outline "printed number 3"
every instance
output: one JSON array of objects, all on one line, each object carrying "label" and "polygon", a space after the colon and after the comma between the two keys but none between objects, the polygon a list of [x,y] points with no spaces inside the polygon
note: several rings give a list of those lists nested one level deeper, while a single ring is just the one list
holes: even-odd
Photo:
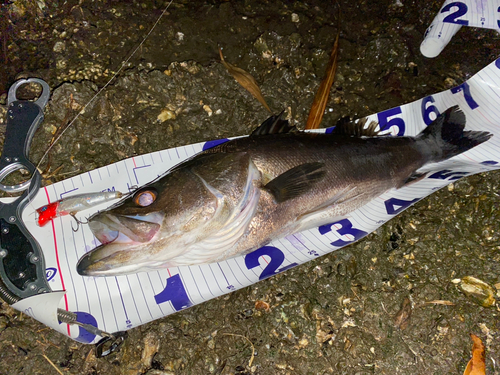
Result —
[{"label": "printed number 3", "polygon": [[335,241],[330,244],[337,247],[342,247],[352,243],[360,239],[368,234],[368,233],[362,230],[353,227],[351,222],[347,219],[344,219],[337,222],[331,224],[320,226],[319,229],[320,234],[324,235],[325,234],[332,231],[332,227],[335,225],[340,225],[341,227],[340,229],[336,229],[337,233],[341,235],[349,235],[355,238],[349,241],[339,240]]}]

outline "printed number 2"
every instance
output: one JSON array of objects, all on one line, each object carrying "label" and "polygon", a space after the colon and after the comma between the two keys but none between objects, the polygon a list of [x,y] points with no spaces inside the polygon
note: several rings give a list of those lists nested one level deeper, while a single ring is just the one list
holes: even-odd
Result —
[{"label": "printed number 2", "polygon": [[458,9],[447,16],[443,19],[443,22],[456,24],[468,26],[469,22],[468,20],[459,20],[458,18],[466,14],[468,10],[468,8],[466,4],[461,2],[454,2],[447,4],[441,11],[441,13],[445,13],[450,11],[452,7],[457,7]]},{"label": "printed number 2", "polygon": [[297,265],[297,263],[293,263],[287,266],[278,269],[281,265],[285,259],[285,256],[281,250],[275,247],[271,246],[265,246],[250,253],[245,256],[245,264],[248,270],[260,266],[259,258],[264,255],[270,256],[271,260],[259,276],[259,280],[262,280],[266,278],[274,275],[280,272],[282,272]]},{"label": "printed number 2", "polygon": [[353,227],[351,222],[347,219],[344,219],[337,222],[331,224],[320,226],[319,229],[320,234],[324,235],[325,234],[332,231],[332,227],[335,225],[341,225],[341,228],[335,230],[341,235],[349,235],[355,238],[349,241],[339,240],[330,243],[334,246],[338,247],[342,247],[360,239],[368,234],[368,233],[362,230]]},{"label": "printed number 2", "polygon": [[189,298],[186,291],[179,274],[177,274],[166,279],[167,284],[163,291],[158,294],[154,296],[156,303],[159,304],[169,301],[171,302],[175,310],[178,311],[192,306],[193,304]]},{"label": "printed number 2", "polygon": [[[405,129],[405,123],[403,119],[398,117],[394,117],[402,113],[401,109],[400,107],[397,107],[381,112],[377,114],[379,124],[381,131],[389,129],[392,127],[397,127],[398,131],[397,135],[400,136],[404,135]],[[390,117],[394,118],[389,119]]]},{"label": "printed number 2", "polygon": [[470,87],[467,82],[465,82],[460,85],[451,89],[451,93],[455,94],[463,91],[464,95],[464,97],[469,107],[473,110],[479,107],[479,106],[471,96]]}]

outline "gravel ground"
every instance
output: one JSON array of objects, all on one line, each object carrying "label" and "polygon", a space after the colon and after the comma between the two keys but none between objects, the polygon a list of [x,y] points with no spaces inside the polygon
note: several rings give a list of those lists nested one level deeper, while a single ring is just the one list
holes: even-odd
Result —
[{"label": "gravel ground", "polygon": [[[77,343],[2,304],[0,310],[0,374],[244,374],[462,374],[470,356],[472,332],[485,342],[487,374],[500,374],[500,324],[498,307],[483,307],[462,293],[451,280],[471,275],[491,285],[500,284],[499,173],[493,172],[463,179],[421,201],[360,242],[249,287],[132,330],[120,351],[96,360],[93,347]],[[322,125],[331,126],[344,116],[360,117],[406,103],[460,84],[500,55],[499,35],[492,31],[463,28],[437,59],[425,59],[418,50],[424,32],[443,3],[435,1],[264,1],[198,1],[174,0],[164,18],[118,76],[62,137],[43,164],[46,185],[131,156],[195,142],[248,133],[267,117],[266,111],[230,77],[218,59],[218,46],[223,48],[226,60],[253,74],[274,112],[285,109],[291,121],[302,129],[340,24],[339,67]],[[103,87],[147,33],[167,4],[159,1],[21,0],[0,6],[0,93],[5,92],[18,77],[41,77],[49,83],[53,93],[31,151],[32,160],[39,161],[56,129],[67,124],[98,90]],[[451,301],[453,305],[426,303],[435,300]],[[402,309],[407,323],[399,325]],[[0,108],[0,118],[5,119],[5,107]]]}]

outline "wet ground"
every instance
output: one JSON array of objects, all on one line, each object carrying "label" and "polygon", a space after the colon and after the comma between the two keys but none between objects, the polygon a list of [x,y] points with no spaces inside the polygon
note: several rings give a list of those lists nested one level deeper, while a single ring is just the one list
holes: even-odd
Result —
[{"label": "wet ground", "polygon": [[[495,172],[458,181],[415,205],[360,242],[249,287],[130,331],[130,337],[118,353],[96,360],[92,346],[81,345],[2,305],[0,312],[0,374],[57,374],[49,359],[64,374],[462,374],[471,354],[470,332],[480,336],[485,344],[487,373],[500,374],[500,314],[497,307],[484,308],[462,293],[451,280],[472,275],[492,285],[500,284],[499,174]],[[292,122],[303,128],[338,29],[338,3],[321,1],[196,1],[174,0],[165,16],[123,70],[63,136],[42,165],[47,184],[135,155],[209,139],[246,134],[268,116],[265,110],[228,75],[218,58],[218,47],[222,47],[227,60],[253,74],[274,112],[285,109]],[[141,41],[167,4],[159,1],[30,1],[1,5],[0,92],[5,92],[18,77],[42,77],[54,91],[41,129],[36,133],[31,159],[38,162],[58,128],[67,124],[98,90],[102,88]],[[464,81],[500,55],[499,35],[489,30],[462,29],[437,59],[425,59],[418,50],[423,34],[441,5],[441,1],[358,1],[338,1],[341,9],[339,67],[323,123],[328,127],[344,116],[361,117],[450,88]],[[412,308],[406,324],[398,324],[398,313],[407,298]],[[454,305],[426,303],[436,300],[450,301]],[[264,310],[257,300],[269,303],[269,311]]]}]

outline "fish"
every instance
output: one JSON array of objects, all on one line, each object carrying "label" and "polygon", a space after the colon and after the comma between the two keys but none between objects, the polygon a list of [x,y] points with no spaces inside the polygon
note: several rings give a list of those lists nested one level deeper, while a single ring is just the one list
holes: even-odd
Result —
[{"label": "fish", "polygon": [[81,257],[77,264],[77,272],[83,276],[116,276],[164,268],[214,263],[253,251],[276,239],[298,232],[327,224],[344,217],[389,190],[402,188],[425,178],[426,174],[419,171],[423,166],[452,158],[490,139],[491,132],[465,130],[466,116],[457,106],[452,106],[442,113],[418,135],[399,137],[379,134],[377,122],[367,123],[366,119],[337,125],[331,133],[300,132],[279,116],[272,116],[247,137],[237,138],[203,151],[174,167],[163,175],[134,191],[113,206],[90,217],[88,223],[91,231],[101,244]]}]

